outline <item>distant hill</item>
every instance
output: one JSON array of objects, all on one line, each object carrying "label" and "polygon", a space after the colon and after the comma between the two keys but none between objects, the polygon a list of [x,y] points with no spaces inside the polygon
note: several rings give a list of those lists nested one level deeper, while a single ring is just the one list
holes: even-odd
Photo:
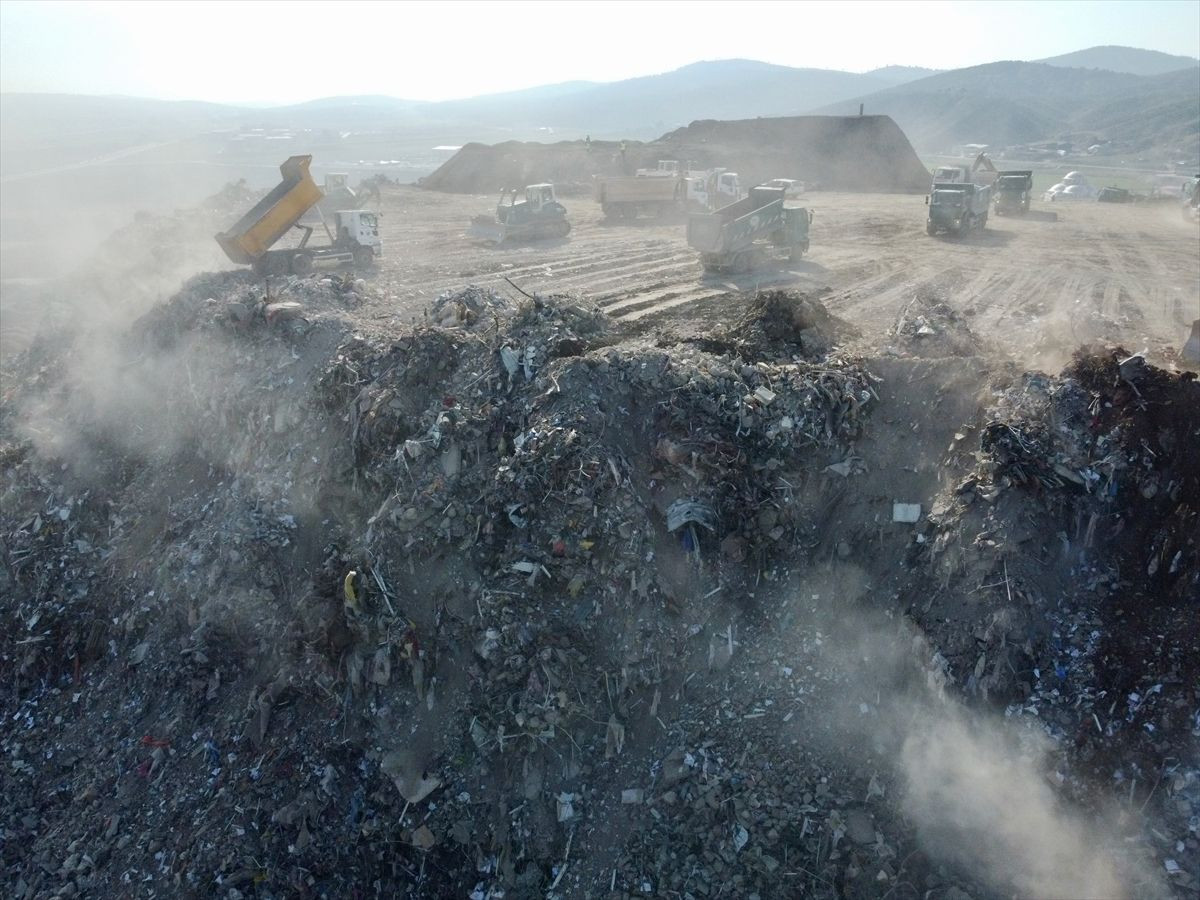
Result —
[{"label": "distant hill", "polygon": [[448,118],[470,118],[489,125],[542,126],[582,131],[601,137],[650,137],[701,118],[734,119],[762,116],[791,115],[888,86],[892,82],[872,76],[824,69],[800,69],[749,60],[702,61],[669,72],[603,84],[585,85],[557,97],[526,91],[441,103],[431,113]]},{"label": "distant hill", "polygon": [[942,73],[828,106],[818,111],[833,114],[853,114],[861,102],[868,113],[891,115],[921,152],[938,152],[966,142],[1003,146],[1075,137],[1084,142],[1111,140],[1134,152],[1168,151],[1189,156],[1200,155],[1200,79],[1192,69],[1154,76],[1140,76],[1098,69],[1064,68],[1043,63],[999,62]]},{"label": "distant hill", "polygon": [[892,65],[868,71],[865,75],[887,82],[891,85],[898,85],[939,73],[941,70],[910,66]]},{"label": "distant hill", "polygon": [[968,141],[1002,145],[1059,139],[1116,141],[1135,152],[1169,151],[1172,158],[1200,155],[1196,125],[1200,76],[1193,59],[1131,48],[1097,47],[1038,63],[1000,62],[943,72],[908,66],[888,66],[864,73],[783,66],[742,59],[697,62],[669,72],[608,83],[570,81],[460,100],[424,102],[377,95],[325,97],[299,104],[262,108],[135,98],[33,94],[0,94],[0,176],[10,185],[14,178],[43,177],[53,172],[116,163],[131,169],[149,164],[145,152],[157,152],[160,167],[169,164],[163,144],[173,145],[168,158],[241,173],[259,167],[265,180],[288,153],[312,152],[321,165],[347,171],[389,164],[402,178],[409,167],[431,172],[445,158],[433,148],[470,142],[575,138],[649,140],[694,121],[782,117],[819,113],[856,115],[862,102],[867,113],[891,115],[920,151],[940,151]]},{"label": "distant hill", "polygon": [[1042,63],[1059,67],[1102,69],[1122,73],[1146,76],[1158,75],[1189,68],[1200,66],[1200,59],[1184,56],[1171,55],[1157,51],[1121,46],[1111,46],[1094,47],[1036,61]]}]

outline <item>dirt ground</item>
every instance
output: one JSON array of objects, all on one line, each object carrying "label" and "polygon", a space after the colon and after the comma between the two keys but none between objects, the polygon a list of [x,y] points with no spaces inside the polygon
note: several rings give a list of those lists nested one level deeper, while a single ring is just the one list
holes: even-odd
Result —
[{"label": "dirt ground", "polygon": [[470,240],[465,231],[471,216],[491,210],[493,197],[449,195],[401,187],[385,194],[382,228],[387,254],[372,280],[388,300],[362,308],[363,316],[380,323],[415,315],[440,293],[469,283],[503,288],[508,277],[525,290],[579,291],[620,322],[686,318],[693,310],[720,319],[719,298],[731,292],[771,287],[830,288],[825,305],[860,328],[868,340],[882,340],[913,297],[941,300],[964,316],[972,329],[1031,367],[1057,368],[1079,344],[1100,338],[1155,352],[1180,348],[1192,320],[1200,315],[1200,258],[1195,227],[1181,222],[1176,207],[1036,203],[1028,217],[990,218],[986,232],[965,239],[931,238],[924,233],[925,208],[919,195],[812,193],[798,202],[814,210],[811,250],[800,263],[779,265],[734,278],[706,275],[686,242],[683,223],[640,219],[632,224],[607,222],[589,196],[562,197],[574,229],[567,239],[496,248]]}]

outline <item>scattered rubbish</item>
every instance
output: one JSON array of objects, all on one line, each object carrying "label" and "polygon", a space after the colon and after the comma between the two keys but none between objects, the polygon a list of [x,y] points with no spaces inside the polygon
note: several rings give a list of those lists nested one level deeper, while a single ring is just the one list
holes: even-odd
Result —
[{"label": "scattered rubbish", "polygon": [[381,769],[393,782],[405,802],[412,804],[419,803],[441,786],[442,782],[436,774],[430,774],[411,752],[398,750],[387,753],[380,762]]},{"label": "scattered rubbish", "polygon": [[893,503],[893,522],[902,523],[915,523],[919,521],[921,516],[921,505],[913,503],[905,503],[897,501]]},{"label": "scattered rubbish", "polygon": [[711,531],[715,528],[717,517],[715,511],[706,504],[693,500],[682,499],[674,502],[667,510],[667,530],[673,532],[678,530],[686,524],[695,523]]},{"label": "scattered rubbish", "polygon": [[557,795],[557,822],[565,822],[575,817],[574,803],[576,798],[575,794],[563,792]]}]

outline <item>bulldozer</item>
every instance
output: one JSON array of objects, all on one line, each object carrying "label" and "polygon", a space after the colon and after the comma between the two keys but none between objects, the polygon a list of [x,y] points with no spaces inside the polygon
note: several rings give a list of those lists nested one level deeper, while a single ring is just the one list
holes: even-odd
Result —
[{"label": "bulldozer", "polygon": [[553,184],[544,183],[526,186],[524,200],[518,201],[519,189],[503,189],[494,216],[481,215],[473,218],[470,229],[471,236],[496,244],[515,241],[565,237],[572,228],[566,218],[566,209],[557,201]]}]

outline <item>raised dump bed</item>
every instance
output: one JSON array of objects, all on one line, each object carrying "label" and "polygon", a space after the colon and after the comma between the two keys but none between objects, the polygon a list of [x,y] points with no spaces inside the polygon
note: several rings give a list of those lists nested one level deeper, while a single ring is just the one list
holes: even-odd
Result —
[{"label": "raised dump bed", "polygon": [[261,257],[322,198],[322,191],[312,178],[309,169],[312,159],[311,154],[289,157],[280,167],[283,180],[226,231],[215,236],[217,241],[231,261],[244,265],[252,264]]},{"label": "raised dump bed", "polygon": [[750,189],[747,197],[709,214],[693,214],[688,217],[687,236],[689,246],[700,251],[702,264],[707,271],[747,272],[763,258],[764,245],[783,249],[791,260],[798,260],[809,247],[809,226],[812,220],[812,213],[805,208],[785,206],[785,188],[758,186]]}]

